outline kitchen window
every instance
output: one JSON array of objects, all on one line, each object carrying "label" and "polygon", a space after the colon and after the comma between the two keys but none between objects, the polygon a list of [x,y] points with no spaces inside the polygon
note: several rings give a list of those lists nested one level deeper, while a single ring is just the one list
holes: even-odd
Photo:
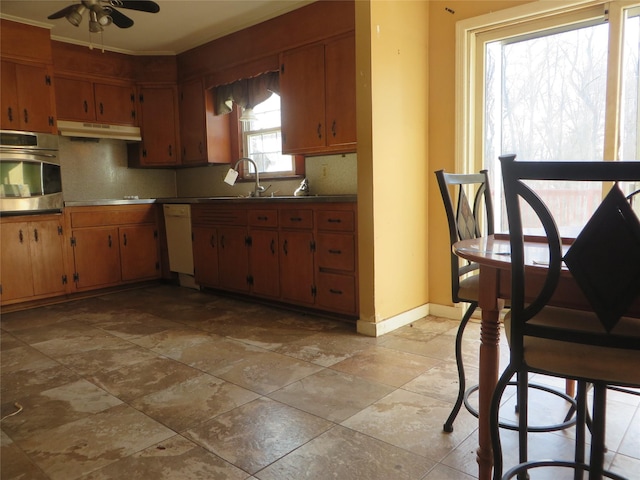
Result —
[{"label": "kitchen window", "polygon": [[[566,2],[536,2],[460,22],[457,27],[458,44],[457,117],[463,120],[457,124],[457,171],[476,171],[486,167],[490,171],[496,205],[502,205],[499,154],[514,153],[522,160],[636,160],[640,158],[640,111],[638,107],[639,90],[640,2],[621,1],[603,2],[570,1]],[[553,214],[562,218],[560,227],[568,232],[575,231],[599,203],[603,189],[601,184],[549,184],[543,198],[558,208]],[[498,230],[506,230],[506,215],[503,208],[496,208]],[[640,185],[623,185],[629,194]]]},{"label": "kitchen window", "polygon": [[[296,174],[294,156],[282,154],[281,125],[280,96],[273,92],[268,99],[257,105],[252,109],[244,109],[241,118],[241,127],[244,155],[252,159],[257,164],[261,178],[272,178],[282,176],[291,176]],[[255,174],[246,167],[241,173],[244,178],[249,178]]]}]

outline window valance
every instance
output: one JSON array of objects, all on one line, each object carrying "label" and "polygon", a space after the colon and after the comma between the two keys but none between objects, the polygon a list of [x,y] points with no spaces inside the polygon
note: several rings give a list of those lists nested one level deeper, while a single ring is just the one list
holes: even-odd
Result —
[{"label": "window valance", "polygon": [[255,77],[242,79],[229,84],[218,86],[214,88],[215,96],[215,111],[216,115],[231,113],[234,103],[243,108],[252,108],[269,98],[273,92],[279,95],[279,72],[274,72],[268,72]]}]

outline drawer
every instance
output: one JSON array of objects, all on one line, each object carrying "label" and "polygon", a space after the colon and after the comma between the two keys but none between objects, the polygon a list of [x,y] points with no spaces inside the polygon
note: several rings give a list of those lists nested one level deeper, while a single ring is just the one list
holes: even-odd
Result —
[{"label": "drawer", "polygon": [[343,313],[353,314],[357,313],[355,279],[353,276],[327,273],[318,273],[318,282],[316,294],[316,299],[318,306],[331,311]]},{"label": "drawer", "polygon": [[319,233],[317,237],[316,248],[316,256],[319,269],[324,269],[341,270],[351,272],[355,271],[355,239],[354,235],[348,234],[335,234]]},{"label": "drawer", "polygon": [[191,209],[191,219],[192,225],[208,226],[229,225],[247,226],[247,210],[243,208],[225,207],[215,207],[203,205],[193,205]]},{"label": "drawer", "polygon": [[353,211],[343,210],[317,210],[317,226],[319,231],[338,231],[353,232],[355,227],[355,214]]},{"label": "drawer", "polygon": [[313,210],[309,209],[280,209],[279,216],[280,226],[286,228],[290,228],[309,229],[313,228]]},{"label": "drawer", "polygon": [[272,227],[274,228],[278,226],[278,211],[275,209],[270,209],[268,210],[252,210],[248,212],[248,222],[250,226],[263,227]]},{"label": "drawer", "polygon": [[[92,208],[89,210],[75,210],[70,213],[71,224],[72,228],[77,228],[97,226],[122,225],[131,224],[156,223],[156,215],[155,208],[146,208],[142,209],[136,208],[113,209],[107,206],[103,209],[99,208]],[[84,207],[77,207],[80,209]]]}]

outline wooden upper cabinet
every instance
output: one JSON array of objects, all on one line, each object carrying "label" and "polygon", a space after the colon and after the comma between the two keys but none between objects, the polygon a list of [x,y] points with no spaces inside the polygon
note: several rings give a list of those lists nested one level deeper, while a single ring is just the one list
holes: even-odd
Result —
[{"label": "wooden upper cabinet", "polygon": [[178,122],[177,88],[173,86],[147,86],[139,88],[138,97],[142,142],[128,144],[130,166],[176,166],[180,161],[178,142],[179,135]]},{"label": "wooden upper cabinet", "polygon": [[345,146],[347,150],[355,151],[357,138],[356,129],[356,97],[355,36],[352,34],[347,36],[338,38],[329,42],[325,46],[325,89],[327,133],[327,145],[331,147]]},{"label": "wooden upper cabinet", "polygon": [[55,133],[55,127],[53,101],[53,92],[51,68],[45,65],[29,65],[3,60],[1,66],[1,91],[2,113],[0,124],[1,129],[31,131],[36,132]]},{"label": "wooden upper cabinet", "polygon": [[55,89],[58,117],[63,120],[82,121],[93,121],[106,124],[127,125],[137,125],[135,95],[135,89],[133,85],[128,85],[101,83],[83,79],[61,76],[57,76]]},{"label": "wooden upper cabinet", "polygon": [[179,89],[180,135],[181,142],[182,164],[192,166],[219,163],[231,163],[230,124],[230,115],[214,115],[213,92],[205,90],[202,78],[182,83]]},{"label": "wooden upper cabinet", "polygon": [[280,76],[283,153],[306,154],[356,151],[355,76],[355,39],[352,33],[322,42],[283,53]]},{"label": "wooden upper cabinet", "polygon": [[283,54],[280,76],[281,86],[281,107],[283,152],[290,153],[304,153],[310,149],[324,147],[326,133],[325,115],[324,44],[315,45]]}]

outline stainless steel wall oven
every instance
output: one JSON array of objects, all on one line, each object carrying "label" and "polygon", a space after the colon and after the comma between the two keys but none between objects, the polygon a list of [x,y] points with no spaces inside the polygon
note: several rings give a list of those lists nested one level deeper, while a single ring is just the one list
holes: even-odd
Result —
[{"label": "stainless steel wall oven", "polygon": [[0,131],[0,215],[61,212],[63,207],[63,199],[60,164],[58,154],[58,136],[50,134],[36,133],[17,131]]}]

